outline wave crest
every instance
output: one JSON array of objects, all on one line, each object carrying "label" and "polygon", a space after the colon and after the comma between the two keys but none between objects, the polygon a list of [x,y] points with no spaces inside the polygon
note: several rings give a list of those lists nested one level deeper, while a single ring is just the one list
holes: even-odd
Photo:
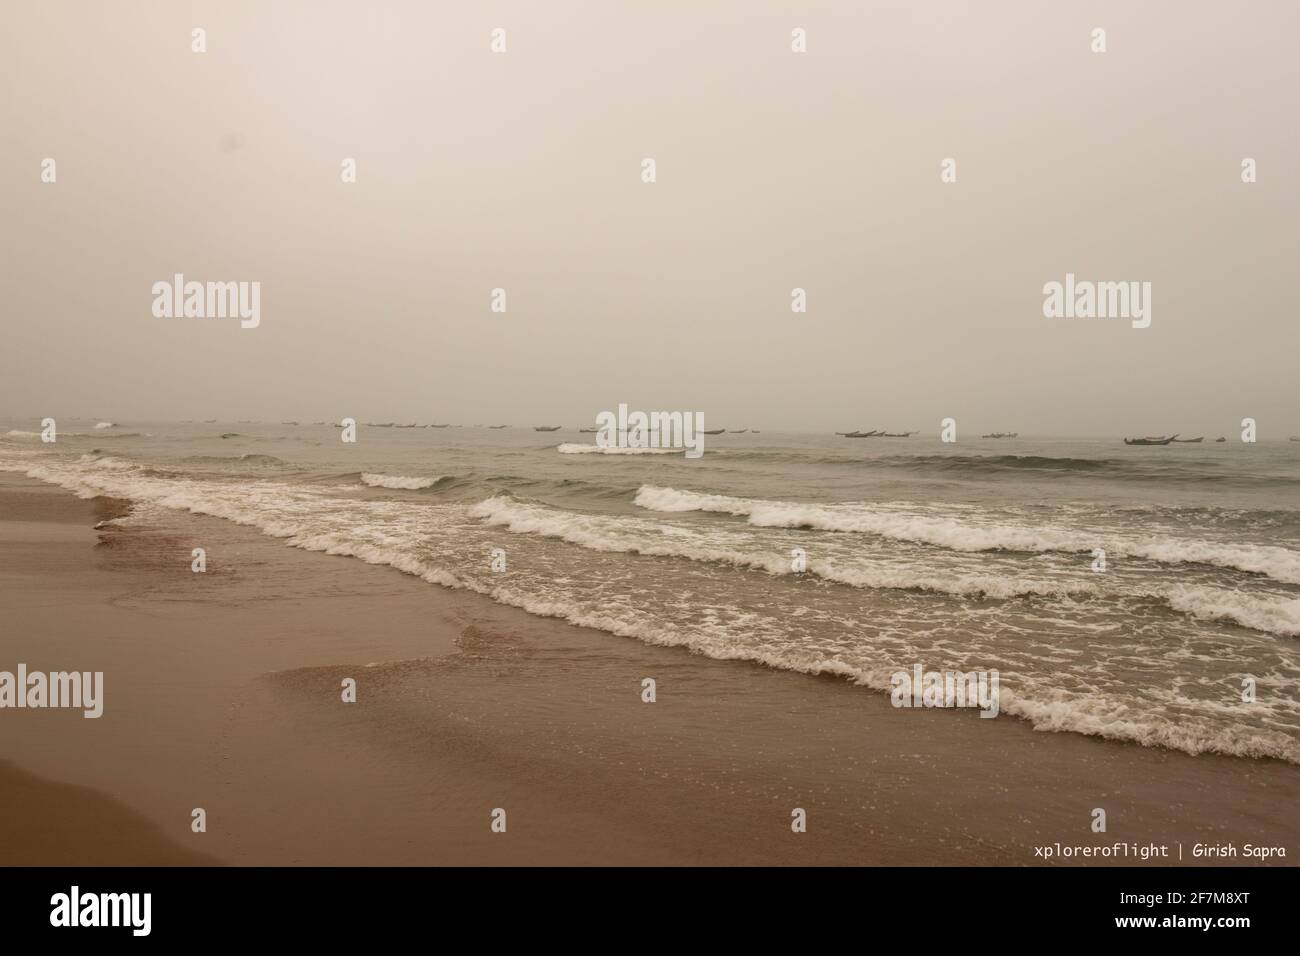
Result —
[{"label": "wave crest", "polygon": [[563,443],[557,446],[557,451],[562,454],[596,454],[619,455],[664,454],[673,454],[680,455],[684,454],[685,448],[628,447],[591,445],[576,443]]},{"label": "wave crest", "polygon": [[633,503],[648,510],[675,513],[697,511],[743,516],[755,527],[798,528],[847,533],[863,533],[960,552],[996,551],[1085,553],[1099,547],[1116,556],[1130,556],[1165,564],[1198,563],[1263,575],[1288,584],[1300,584],[1300,553],[1281,547],[1266,545],[1242,545],[1193,539],[1099,535],[1096,531],[972,522],[911,512],[888,510],[868,504],[817,504],[749,499],[693,492],[647,485],[638,490]]},{"label": "wave crest", "polygon": [[445,476],[423,477],[413,477],[372,473],[361,473],[360,478],[363,483],[371,487],[401,490],[417,490],[429,488],[439,482]]}]

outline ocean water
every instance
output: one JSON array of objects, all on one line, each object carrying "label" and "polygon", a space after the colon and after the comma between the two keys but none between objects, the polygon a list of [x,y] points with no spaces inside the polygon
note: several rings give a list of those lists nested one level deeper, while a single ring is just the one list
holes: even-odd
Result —
[{"label": "ocean water", "polygon": [[[89,496],[103,494],[134,499],[137,522],[176,508],[226,518],[301,547],[391,566],[440,586],[470,589],[506,604],[635,640],[859,683],[865,693],[887,693],[895,670],[999,670],[1002,719],[1024,719],[1042,731],[1082,733],[1191,753],[1214,752],[1300,763],[1300,442],[1261,441],[1139,447],[1108,439],[891,439],[766,432],[706,437],[705,454],[603,454],[577,430],[359,427],[357,444],[344,444],[332,424],[61,421],[58,443],[42,444],[34,421],[0,421],[0,470],[23,473]],[[1256,681],[1256,702],[1241,700],[1246,678]],[[493,549],[504,550],[506,571],[493,571]],[[1094,571],[1096,548],[1105,550],[1105,572]],[[796,571],[795,550],[806,555],[806,570]]]}]

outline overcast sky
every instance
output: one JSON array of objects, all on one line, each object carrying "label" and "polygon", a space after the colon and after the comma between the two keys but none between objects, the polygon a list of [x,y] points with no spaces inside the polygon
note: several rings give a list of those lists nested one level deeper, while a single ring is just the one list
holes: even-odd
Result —
[{"label": "overcast sky", "polygon": [[[1300,432],[1296,263],[1300,201],[1300,3],[664,2],[64,2],[7,0],[0,12],[0,276],[4,314],[0,414],[150,418],[577,423],[612,408],[703,410],[707,422],[774,429],[917,428],[933,433],[948,414],[970,429],[1057,433],[1230,433],[1246,415],[1258,419],[1262,439]],[[1082,279],[1151,282],[1152,324],[1043,317],[1043,285],[1070,271]],[[151,286],[180,272],[190,279],[260,281],[262,322],[153,317]],[[1242,158],[1258,160],[1258,183],[1241,183]],[[807,289],[808,313],[790,312],[792,288]],[[489,311],[494,287],[507,289],[508,313]],[[191,53],[192,28],[207,29],[207,53]],[[343,158],[357,159],[357,183],[339,181]],[[793,28],[806,28],[808,53],[791,53]],[[943,158],[957,160],[957,183],[939,181]],[[1093,27],[1106,28],[1107,53],[1091,53]],[[494,27],[505,28],[508,53],[489,50]],[[43,158],[57,160],[57,182],[41,183]],[[640,181],[644,157],[657,161],[657,183]]]}]

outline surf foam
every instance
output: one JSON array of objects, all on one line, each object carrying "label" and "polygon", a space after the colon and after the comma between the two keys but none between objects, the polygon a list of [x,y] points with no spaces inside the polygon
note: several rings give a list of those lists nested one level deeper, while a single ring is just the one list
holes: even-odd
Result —
[{"label": "surf foam", "polygon": [[444,476],[426,477],[413,477],[372,473],[361,473],[361,479],[363,483],[371,487],[401,490],[417,490],[432,487]]}]

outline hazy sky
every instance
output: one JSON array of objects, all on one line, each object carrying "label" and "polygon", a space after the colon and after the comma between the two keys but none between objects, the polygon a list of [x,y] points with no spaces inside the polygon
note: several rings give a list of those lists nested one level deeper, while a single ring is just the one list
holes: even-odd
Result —
[{"label": "hazy sky", "polygon": [[[1155,2],[570,2],[4,2],[0,14],[0,290],[3,294],[0,415],[463,422],[578,423],[617,406],[704,411],[706,423],[776,429],[917,428],[933,434],[948,414],[970,431],[1231,434],[1245,415],[1259,419],[1261,439],[1300,433],[1296,266],[1300,204],[1299,3]],[[189,279],[260,281],[261,327],[244,330],[236,320],[153,317],[151,286],[179,271]],[[1082,279],[1152,282],[1152,323],[1043,318],[1043,285],[1070,272]],[[807,289],[808,313],[790,312],[791,288]],[[1258,183],[1241,183],[1242,158],[1258,160]],[[507,289],[508,313],[488,310],[494,287]],[[191,53],[192,28],[207,29],[207,53]],[[1090,52],[1092,28],[1106,28],[1107,53]],[[357,183],[339,181],[344,157],[357,159]],[[944,157],[957,160],[957,183],[939,182]],[[489,50],[494,27],[507,30],[507,54]],[[807,53],[791,53],[793,28],[807,29]],[[641,183],[642,158],[655,158],[658,182]],[[43,158],[57,160],[57,183],[41,183]]]}]

